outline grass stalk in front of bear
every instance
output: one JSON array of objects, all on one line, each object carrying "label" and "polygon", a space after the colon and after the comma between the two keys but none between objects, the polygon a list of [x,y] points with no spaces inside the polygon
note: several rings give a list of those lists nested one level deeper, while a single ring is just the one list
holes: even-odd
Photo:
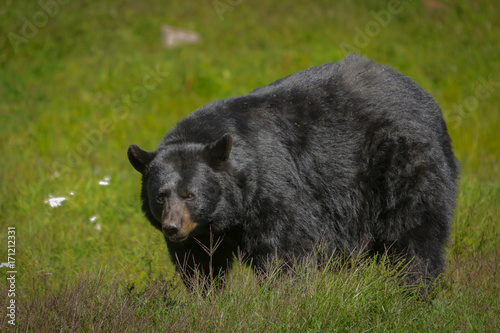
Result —
[{"label": "grass stalk in front of bear", "polygon": [[195,278],[200,279],[204,281],[192,281],[192,283],[196,284],[201,287],[201,292],[207,296],[211,294],[213,291],[218,289],[223,290],[224,286],[224,277],[222,272],[214,272],[213,263],[213,258],[216,251],[221,244],[223,240],[224,236],[221,236],[216,239],[214,244],[214,234],[212,230],[211,226],[209,226],[209,246],[206,245],[201,241],[196,238],[193,238],[196,242],[209,257],[209,266],[208,277],[203,277],[203,274],[195,274],[200,275]]}]

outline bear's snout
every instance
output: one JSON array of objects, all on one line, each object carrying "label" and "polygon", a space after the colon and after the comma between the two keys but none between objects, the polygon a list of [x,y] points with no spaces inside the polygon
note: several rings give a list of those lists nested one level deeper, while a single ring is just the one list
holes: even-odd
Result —
[{"label": "bear's snout", "polygon": [[169,237],[173,236],[179,232],[179,227],[174,223],[164,223],[162,226],[162,230],[165,236]]},{"label": "bear's snout", "polygon": [[[193,229],[197,226],[197,223],[193,221],[187,208],[184,202],[180,200],[173,200],[169,205],[165,205],[162,215],[162,231],[165,237],[172,241],[177,242],[185,240],[189,235]],[[166,207],[170,207],[168,211]]]}]

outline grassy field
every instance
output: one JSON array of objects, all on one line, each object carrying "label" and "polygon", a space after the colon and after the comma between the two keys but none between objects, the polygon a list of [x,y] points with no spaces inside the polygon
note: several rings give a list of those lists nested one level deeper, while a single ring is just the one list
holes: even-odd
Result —
[{"label": "grassy field", "polygon": [[[500,330],[500,30],[499,5],[494,1],[363,1],[340,2],[292,0],[285,3],[265,1],[98,1],[3,1],[0,7],[0,262],[7,262],[8,231],[15,226],[15,297],[9,296],[8,267],[0,267],[0,331],[46,332],[53,331],[193,331],[358,331],[388,331],[491,332]],[[125,152],[132,142],[152,151],[166,131],[184,116],[212,100],[239,95],[301,69],[341,59],[352,50],[397,69],[411,77],[432,94],[442,108],[462,171],[459,197],[448,254],[448,269],[431,302],[422,302],[399,286],[393,267],[368,261],[357,264],[355,269],[305,270],[300,274],[259,283],[248,269],[239,265],[231,276],[226,292],[203,297],[186,293],[168,258],[162,236],[141,216],[139,196],[140,176],[129,164]],[[201,33],[202,43],[167,49],[161,43],[161,26],[167,24]],[[6,313],[10,300],[16,301],[15,326],[10,325]],[[68,198],[57,208],[45,203],[50,196]],[[109,177],[107,186],[98,184]]]}]

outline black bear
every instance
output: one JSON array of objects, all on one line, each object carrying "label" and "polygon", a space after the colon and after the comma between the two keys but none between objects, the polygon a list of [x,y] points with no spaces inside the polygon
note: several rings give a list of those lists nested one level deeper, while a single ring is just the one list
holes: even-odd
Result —
[{"label": "black bear", "polygon": [[134,144],[127,149],[130,162],[142,175],[142,210],[152,225],[163,233],[172,259],[183,272],[184,282],[189,285],[195,271],[203,277],[224,277],[237,253],[248,256],[254,269],[263,269],[270,257],[277,256],[282,259],[299,258],[311,251],[319,241],[327,245],[327,251],[348,256],[361,248],[370,255],[389,250],[412,261],[417,277],[429,283],[444,270],[443,247],[447,241],[457,193],[458,163],[453,154],[449,135],[439,107],[430,95],[409,78],[386,66],[382,66],[362,57],[350,55],[342,61],[311,68],[286,77],[242,96],[215,101],[197,110],[178,123],[163,139],[154,152],[145,152]]}]

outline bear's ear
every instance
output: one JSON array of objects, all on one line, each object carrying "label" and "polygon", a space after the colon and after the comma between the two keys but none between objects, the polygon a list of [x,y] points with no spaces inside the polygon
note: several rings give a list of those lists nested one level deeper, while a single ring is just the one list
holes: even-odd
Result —
[{"label": "bear's ear", "polygon": [[208,164],[215,170],[222,170],[225,166],[230,154],[232,147],[232,138],[231,134],[227,133],[220,138],[214,142],[207,145],[204,150],[204,154]]},{"label": "bear's ear", "polygon": [[155,156],[155,154],[151,152],[147,152],[143,150],[136,145],[130,145],[127,152],[128,158],[130,162],[135,169],[141,173],[144,173],[145,170],[147,165],[152,161]]}]

